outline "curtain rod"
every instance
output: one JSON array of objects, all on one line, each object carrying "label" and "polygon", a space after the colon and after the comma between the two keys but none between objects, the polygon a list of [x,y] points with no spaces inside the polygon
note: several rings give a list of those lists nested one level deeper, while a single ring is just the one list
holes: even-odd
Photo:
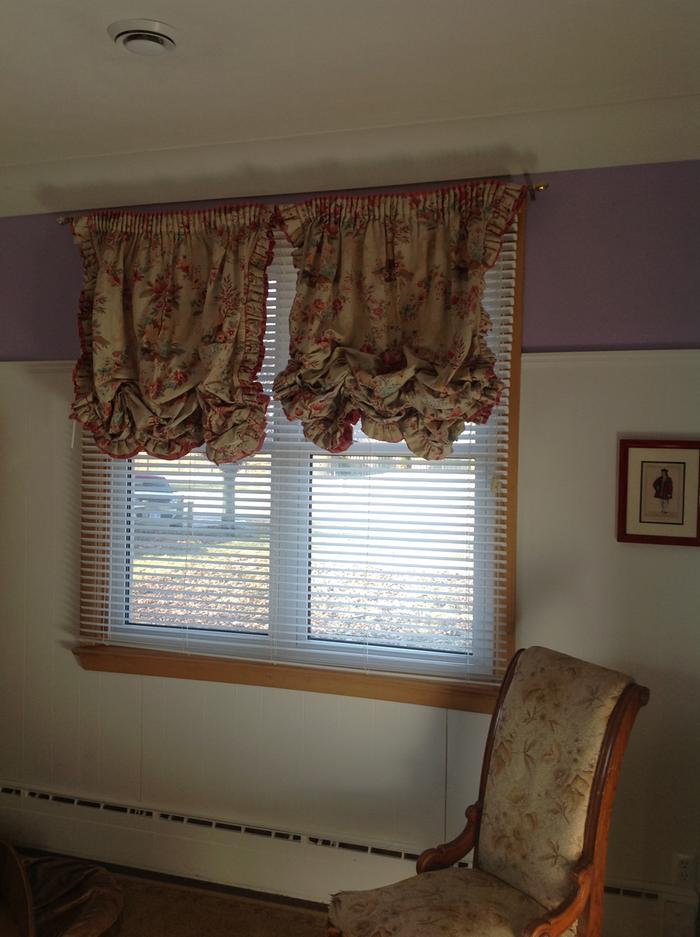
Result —
[{"label": "curtain rod", "polygon": [[[546,191],[549,187],[549,182],[540,182],[528,185],[527,188],[529,192],[531,200],[535,202],[537,194]],[[72,223],[77,216],[75,215],[59,215],[56,219],[57,224],[64,225]],[[106,211],[119,211],[119,209],[100,209]]]}]

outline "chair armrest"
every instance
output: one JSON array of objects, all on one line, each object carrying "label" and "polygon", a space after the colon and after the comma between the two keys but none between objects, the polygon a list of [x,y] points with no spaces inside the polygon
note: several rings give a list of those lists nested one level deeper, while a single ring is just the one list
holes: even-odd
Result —
[{"label": "chair armrest", "polygon": [[592,868],[590,864],[576,866],[572,872],[574,890],[571,898],[562,903],[547,914],[531,922],[523,932],[523,937],[557,937],[565,932],[580,916],[584,910],[590,897],[592,881]]},{"label": "chair armrest", "polygon": [[481,814],[481,805],[477,802],[466,809],[467,823],[463,831],[454,839],[448,842],[426,850],[419,857],[416,864],[416,869],[419,874],[424,872],[447,868],[453,865],[469,853],[474,847],[478,832]]}]

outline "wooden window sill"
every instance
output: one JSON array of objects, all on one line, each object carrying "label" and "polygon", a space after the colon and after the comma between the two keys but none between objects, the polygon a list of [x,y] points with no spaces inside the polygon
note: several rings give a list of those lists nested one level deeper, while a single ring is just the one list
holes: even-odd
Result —
[{"label": "wooden window sill", "polygon": [[317,668],[281,663],[271,663],[116,646],[83,644],[72,650],[82,667],[87,670],[263,686],[392,701],[489,714],[494,711],[498,690],[497,686],[420,677]]}]

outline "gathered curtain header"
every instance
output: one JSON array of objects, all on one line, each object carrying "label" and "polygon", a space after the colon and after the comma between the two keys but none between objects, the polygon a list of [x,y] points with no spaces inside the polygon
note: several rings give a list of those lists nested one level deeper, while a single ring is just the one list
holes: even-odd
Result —
[{"label": "gathered curtain header", "polygon": [[264,440],[267,397],[258,379],[264,352],[266,272],[272,258],[275,228],[281,228],[292,245],[298,283],[290,318],[290,359],[273,388],[290,420],[300,420],[307,438],[330,452],[342,452],[351,444],[353,425],[359,421],[368,437],[391,441],[405,440],[412,452],[429,459],[445,458],[466,422],[485,422],[503,387],[494,370],[495,357],[485,341],[490,325],[481,301],[486,270],[497,261],[503,238],[524,200],[526,187],[489,180],[422,193],[322,197],[295,204],[273,206],[256,204],[171,213],[106,212],[84,215],[73,221],[74,238],[82,254],[84,277],[79,316],[81,354],[74,372],[75,395],[71,416],[92,432],[99,448],[115,457],[128,458],[143,450],[159,458],[177,458],[205,443],[209,459],[218,463],[237,461],[258,451]]}]

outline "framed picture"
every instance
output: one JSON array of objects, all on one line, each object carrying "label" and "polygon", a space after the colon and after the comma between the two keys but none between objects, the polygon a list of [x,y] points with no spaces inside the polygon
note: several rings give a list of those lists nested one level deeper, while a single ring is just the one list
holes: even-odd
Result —
[{"label": "framed picture", "polygon": [[629,542],[700,546],[700,440],[620,439],[619,444],[618,541]]}]

